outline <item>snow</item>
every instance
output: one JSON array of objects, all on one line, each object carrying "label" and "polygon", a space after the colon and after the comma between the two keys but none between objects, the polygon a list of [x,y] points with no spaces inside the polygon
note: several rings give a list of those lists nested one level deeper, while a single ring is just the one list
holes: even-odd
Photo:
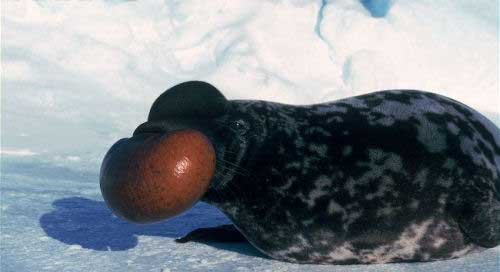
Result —
[{"label": "snow", "polygon": [[434,263],[361,266],[303,266],[275,261],[265,258],[248,244],[175,244],[173,239],[199,227],[213,226],[229,222],[222,213],[201,202],[188,212],[170,221],[145,226],[126,223],[111,215],[100,195],[98,180],[100,162],[110,145],[119,138],[130,136],[134,128],[146,119],[151,102],[165,89],[182,81],[196,79],[214,83],[228,98],[262,99],[295,104],[316,103],[384,89],[399,88],[423,89],[446,95],[472,106],[500,125],[500,97],[498,73],[498,1],[365,0],[217,1],[190,1],[2,0],[2,66],[1,141],[0,262],[2,271],[114,271],[118,270],[163,271],[433,271],[498,271],[500,247],[461,259]]}]

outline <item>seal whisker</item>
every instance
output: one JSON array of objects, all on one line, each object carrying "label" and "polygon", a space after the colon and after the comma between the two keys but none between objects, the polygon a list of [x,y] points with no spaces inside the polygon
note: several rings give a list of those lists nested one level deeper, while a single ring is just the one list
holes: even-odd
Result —
[{"label": "seal whisker", "polygon": [[244,176],[249,176],[249,173],[247,172],[242,172],[237,169],[228,167],[226,166],[222,166],[221,164],[220,168],[225,172],[223,173],[232,174],[238,174]]},{"label": "seal whisker", "polygon": [[238,170],[239,173],[244,175],[248,175],[250,173],[249,170],[248,170],[243,167],[239,166],[236,164],[220,158],[216,159],[216,160],[223,163],[223,164],[227,164],[233,167],[234,167],[234,169],[228,168],[226,169],[236,170],[234,171]]},{"label": "seal whisker", "polygon": [[[236,184],[231,184],[231,186],[225,186],[227,184],[217,184],[219,185],[213,187],[214,189],[220,197],[221,198],[221,202],[225,202],[227,198],[237,200],[241,198],[245,198],[247,193],[238,191],[238,192],[234,191],[232,187],[240,187]],[[223,178],[227,176],[221,173],[217,173],[215,176],[223,180]],[[224,186],[224,189],[223,191],[220,190],[220,186],[221,187]]]},{"label": "seal whisker", "polygon": [[[214,186],[214,188],[219,189],[219,187],[224,187],[224,191],[222,191],[218,190],[221,195],[227,195],[233,199],[248,199],[246,190],[239,184],[235,182],[232,183],[228,185],[230,186],[225,186],[228,184],[219,184],[216,186]],[[224,172],[215,172],[217,173],[213,176],[220,180],[224,180],[232,173]],[[250,173],[247,177],[247,178],[251,176]],[[232,169],[227,169],[230,170]]]}]

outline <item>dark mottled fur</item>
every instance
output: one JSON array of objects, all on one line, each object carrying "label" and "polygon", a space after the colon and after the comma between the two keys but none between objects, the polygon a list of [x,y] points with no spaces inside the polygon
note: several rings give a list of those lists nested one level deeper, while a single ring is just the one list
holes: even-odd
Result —
[{"label": "dark mottled fur", "polygon": [[476,111],[454,100],[432,93],[410,90],[383,91],[322,104],[303,106],[295,106],[263,101],[225,100],[210,84],[191,82],[193,88],[212,88],[218,98],[216,114],[207,118],[200,116],[177,118],[169,122],[168,117],[152,118],[141,129],[175,130],[186,127],[200,129],[213,141],[218,159],[216,175],[203,200],[214,205],[224,212],[241,232],[254,246],[275,259],[303,263],[327,263],[344,264],[427,261],[454,258],[500,244],[500,133],[498,128]]}]

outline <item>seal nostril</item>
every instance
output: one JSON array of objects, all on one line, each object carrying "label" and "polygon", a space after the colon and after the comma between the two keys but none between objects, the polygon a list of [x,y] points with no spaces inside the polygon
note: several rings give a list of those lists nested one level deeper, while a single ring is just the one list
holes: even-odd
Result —
[{"label": "seal nostril", "polygon": [[156,121],[152,122],[150,121],[142,124],[137,127],[133,133],[133,137],[134,136],[138,134],[151,133],[164,133],[168,131],[166,122],[162,121]]}]

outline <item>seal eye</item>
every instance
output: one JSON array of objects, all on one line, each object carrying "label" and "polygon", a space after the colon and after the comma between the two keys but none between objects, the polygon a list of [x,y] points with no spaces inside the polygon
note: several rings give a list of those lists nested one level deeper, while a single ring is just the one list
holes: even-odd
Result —
[{"label": "seal eye", "polygon": [[239,119],[240,120],[236,120],[232,122],[231,121],[231,126],[232,130],[236,132],[241,134],[245,134],[250,128],[249,124],[243,120]]}]

